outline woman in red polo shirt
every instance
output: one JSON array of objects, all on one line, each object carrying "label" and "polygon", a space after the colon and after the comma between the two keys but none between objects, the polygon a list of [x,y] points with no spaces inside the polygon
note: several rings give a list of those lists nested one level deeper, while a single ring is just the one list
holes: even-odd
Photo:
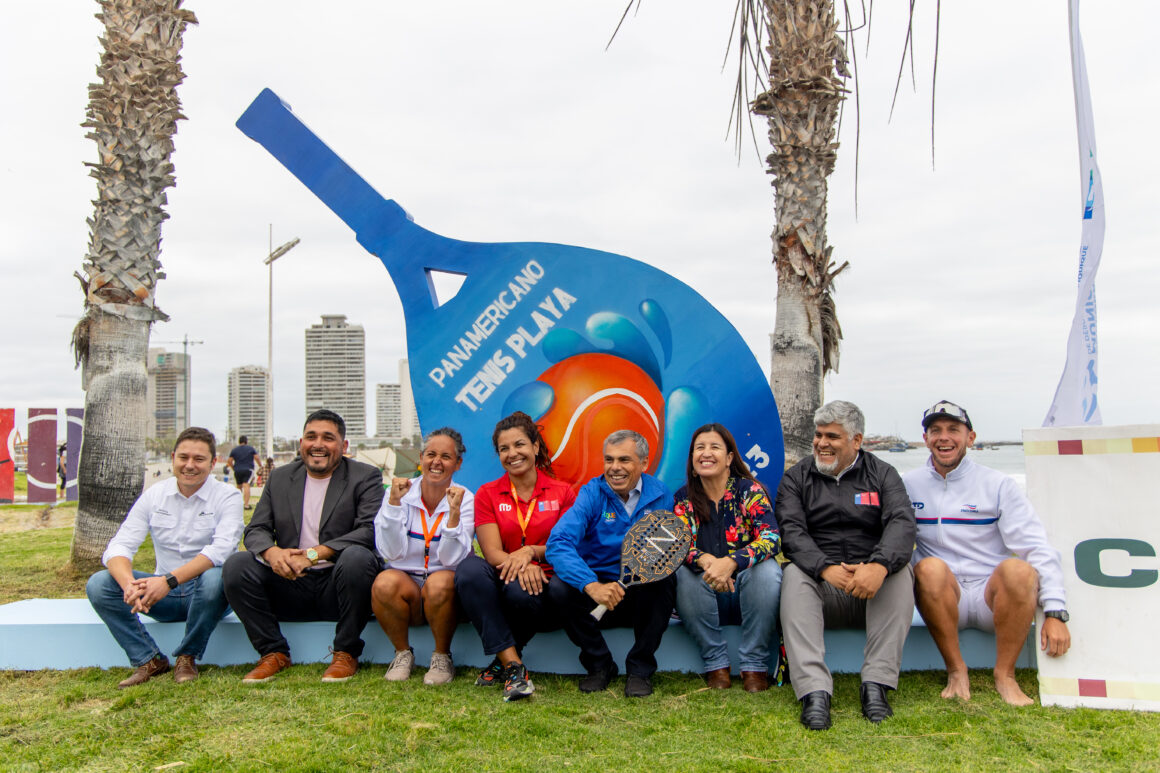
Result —
[{"label": "woman in red polo shirt", "polygon": [[537,631],[551,630],[561,625],[547,595],[553,569],[545,560],[545,546],[553,525],[573,503],[576,496],[568,484],[551,477],[551,454],[534,421],[526,413],[516,412],[498,422],[491,438],[506,474],[480,487],[475,496],[475,528],[483,557],[472,555],[459,564],[455,575],[456,594],[481,638],[485,654],[495,655],[491,664],[477,677],[476,684],[482,686],[504,683],[504,701],[516,700],[531,695],[534,689],[521,658],[522,649]]}]

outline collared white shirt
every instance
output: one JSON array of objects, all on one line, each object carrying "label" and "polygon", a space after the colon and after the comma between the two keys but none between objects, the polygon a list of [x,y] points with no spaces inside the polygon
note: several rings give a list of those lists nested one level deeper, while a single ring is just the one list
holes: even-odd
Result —
[{"label": "collared white shirt", "polygon": [[221,566],[237,549],[244,527],[241,491],[211,476],[191,497],[184,497],[178,490],[176,478],[170,478],[146,489],[131,508],[125,520],[108,545],[102,557],[105,566],[112,557],[121,556],[131,561],[147,535],[152,537],[156,559],[155,575],[163,575],[187,563],[199,554],[205,555],[215,566]]}]

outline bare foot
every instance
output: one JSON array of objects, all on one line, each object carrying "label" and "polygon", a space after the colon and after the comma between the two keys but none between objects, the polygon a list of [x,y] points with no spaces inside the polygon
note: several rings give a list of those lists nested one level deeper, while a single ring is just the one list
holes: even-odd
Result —
[{"label": "bare foot", "polygon": [[965,701],[970,701],[970,693],[968,672],[965,668],[960,671],[947,671],[947,685],[941,693],[941,697],[945,699],[959,698]]},{"label": "bare foot", "polygon": [[1033,704],[1033,700],[1024,693],[1013,676],[1002,676],[995,673],[995,685],[996,689],[1005,702],[1014,706],[1027,706]]}]

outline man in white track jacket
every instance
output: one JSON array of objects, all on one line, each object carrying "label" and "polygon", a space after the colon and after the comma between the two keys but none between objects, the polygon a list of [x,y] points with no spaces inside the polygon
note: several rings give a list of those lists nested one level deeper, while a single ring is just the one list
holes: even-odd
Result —
[{"label": "man in white track jacket", "polygon": [[1058,552],[1049,545],[1045,529],[1029,501],[1012,478],[996,470],[974,463],[966,454],[977,438],[967,412],[953,403],[941,401],[923,413],[924,441],[931,454],[925,466],[902,476],[916,513],[917,541],[914,557],[916,603],[947,666],[947,687],[941,692],[944,698],[970,699],[968,671],[959,648],[958,629],[977,628],[996,633],[995,687],[1003,699],[1014,706],[1033,703],[1015,681],[1014,668],[1038,605],[1046,611],[1039,642],[1049,656],[1062,656],[1070,646],[1062,571]]}]

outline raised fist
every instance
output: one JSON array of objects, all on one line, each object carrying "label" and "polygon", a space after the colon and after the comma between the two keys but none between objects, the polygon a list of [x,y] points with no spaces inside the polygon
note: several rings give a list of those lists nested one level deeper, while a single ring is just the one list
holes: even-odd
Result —
[{"label": "raised fist", "polygon": [[392,479],[389,496],[389,503],[393,506],[399,505],[403,496],[409,491],[412,485],[412,479],[396,477]]},{"label": "raised fist", "polygon": [[463,499],[465,491],[464,487],[452,486],[447,489],[446,497],[448,504],[449,510],[458,511]]}]

